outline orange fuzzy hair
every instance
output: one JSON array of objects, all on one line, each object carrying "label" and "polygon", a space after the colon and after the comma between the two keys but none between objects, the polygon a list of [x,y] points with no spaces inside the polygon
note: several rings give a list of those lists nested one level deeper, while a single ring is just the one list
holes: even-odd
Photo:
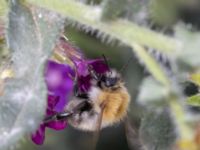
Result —
[{"label": "orange fuzzy hair", "polygon": [[129,104],[130,98],[129,94],[126,89],[127,88],[122,87],[115,91],[107,91],[101,92],[98,96],[98,102],[101,106],[102,103],[106,104],[104,106],[102,121],[102,125],[110,125],[115,123],[118,122],[125,117],[127,113],[127,109]]}]

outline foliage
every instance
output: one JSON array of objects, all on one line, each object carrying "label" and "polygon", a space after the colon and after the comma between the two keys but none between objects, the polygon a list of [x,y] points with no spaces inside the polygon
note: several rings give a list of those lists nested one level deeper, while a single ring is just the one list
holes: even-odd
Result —
[{"label": "foliage", "polygon": [[[200,98],[199,94],[192,96],[185,102],[186,97],[183,91],[184,88],[182,83],[186,81],[192,81],[199,86],[199,82],[200,58],[199,44],[200,36],[198,26],[192,26],[198,24],[198,20],[193,21],[189,20],[192,25],[187,25],[187,17],[183,17],[183,10],[189,10],[196,5],[200,5],[198,1],[188,2],[180,0],[171,1],[159,0],[152,0],[148,1],[144,0],[103,0],[95,5],[89,5],[85,3],[86,1],[61,0],[57,1],[51,0],[10,0],[9,3],[3,0],[0,3],[0,57],[3,61],[3,56],[9,56],[5,64],[0,61],[2,70],[0,74],[6,69],[11,69],[4,65],[12,63],[11,67],[15,74],[14,78],[5,81],[0,77],[0,84],[4,83],[4,94],[0,98],[0,133],[0,139],[2,142],[0,149],[5,149],[17,143],[25,134],[30,133],[36,129],[43,117],[46,106],[46,88],[44,82],[43,73],[45,62],[52,55],[52,51],[56,44],[57,39],[64,27],[64,20],[66,28],[65,32],[68,38],[69,32],[68,30],[69,26],[73,28],[77,31],[82,31],[100,40],[104,44],[118,43],[119,53],[126,53],[131,48],[131,55],[134,55],[135,65],[139,61],[139,65],[151,75],[147,77],[138,70],[132,71],[131,78],[135,75],[142,77],[144,76],[143,81],[137,88],[138,96],[131,106],[130,114],[134,119],[139,117],[142,121],[137,129],[139,133],[137,138],[141,139],[143,146],[147,149],[172,149],[177,146],[181,150],[177,143],[181,141],[193,141],[196,132],[187,121],[186,117],[190,112],[186,109],[189,105],[200,106]],[[145,108],[140,116],[131,109],[137,107],[141,106]],[[5,34],[1,34],[1,22],[6,28]],[[84,45],[93,45],[88,42]],[[134,90],[130,89],[132,96]],[[191,16],[195,19],[198,16]]]},{"label": "foliage", "polygon": [[[30,133],[36,129],[38,125],[41,120],[45,110],[46,104],[46,88],[44,83],[43,74],[43,70],[45,61],[51,53],[55,42],[60,30],[62,27],[63,21],[59,15],[52,13],[33,7],[31,7],[19,1],[13,1],[9,3],[10,8],[8,18],[7,39],[8,45],[11,52],[11,59],[13,62],[13,69],[15,73],[15,78],[6,82],[5,84],[4,95],[0,99],[1,102],[0,107],[1,113],[0,118],[0,129],[1,133],[0,138],[2,142],[0,148],[0,149],[4,150],[12,146],[27,133]],[[48,25],[51,30],[46,28]]]}]

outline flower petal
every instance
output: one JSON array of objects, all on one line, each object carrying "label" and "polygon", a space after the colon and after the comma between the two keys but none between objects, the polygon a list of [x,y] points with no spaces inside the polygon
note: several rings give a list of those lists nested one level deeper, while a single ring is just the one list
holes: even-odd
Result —
[{"label": "flower petal", "polygon": [[71,76],[75,76],[74,75],[72,68],[68,65],[60,64],[53,61],[49,60],[47,64],[47,67],[45,73],[45,78],[48,88],[49,91],[54,93],[57,92],[64,92],[68,89],[72,87],[72,81]]},{"label": "flower petal", "polygon": [[84,92],[82,93],[87,93],[87,92],[89,89],[91,85],[90,80],[91,80],[91,76],[89,75],[85,76],[80,76],[78,79],[78,85],[79,91]]},{"label": "flower petal", "polygon": [[35,144],[42,145],[44,141],[45,137],[45,125],[43,124],[41,124],[37,131],[33,134],[32,134],[31,138],[32,140]]},{"label": "flower petal", "polygon": [[91,65],[95,72],[99,74],[105,73],[105,72],[109,70],[109,68],[102,59],[96,59],[94,60],[90,60],[76,61],[75,64],[77,68],[78,79],[78,83],[79,89],[81,92],[87,92],[89,89],[91,85],[91,75],[89,71],[88,72],[89,66],[90,65]]},{"label": "flower petal", "polygon": [[83,60],[79,61],[80,60],[76,61],[75,60],[75,64],[77,68],[76,67],[77,73],[79,76],[81,75],[82,76],[87,76],[88,74],[88,65],[87,61]]},{"label": "flower petal", "polygon": [[49,93],[48,98],[48,109],[53,110],[51,109],[55,109],[54,108],[58,102],[59,100],[59,96],[50,95]]},{"label": "flower petal", "polygon": [[65,121],[54,121],[47,123],[46,126],[52,129],[58,130],[62,130],[66,128],[67,124],[67,122]]},{"label": "flower petal", "polygon": [[[57,112],[63,111],[65,105],[66,105],[68,96],[68,94],[69,96],[73,89],[73,82],[72,78],[74,78],[74,72],[70,66],[68,65],[60,64],[53,61],[49,60],[47,64],[47,69],[46,67],[45,75],[46,83],[48,88],[49,94],[54,96],[55,97],[59,97],[59,99],[54,107],[55,108],[50,108],[53,109]],[[48,97],[48,101],[52,101],[51,97]],[[52,103],[50,102],[51,103],[50,105],[52,106]]]},{"label": "flower petal", "polygon": [[70,57],[68,58],[72,61],[76,61],[79,60],[84,59],[84,56],[80,49],[80,48],[77,47],[68,42],[65,38],[61,37],[58,43],[57,42],[58,49],[55,49],[64,55],[66,56],[64,57]]},{"label": "flower petal", "polygon": [[96,59],[94,60],[90,60],[86,62],[91,65],[96,72],[97,73],[106,73],[104,72],[109,71],[109,68],[107,64],[105,64],[104,60],[100,59]]}]

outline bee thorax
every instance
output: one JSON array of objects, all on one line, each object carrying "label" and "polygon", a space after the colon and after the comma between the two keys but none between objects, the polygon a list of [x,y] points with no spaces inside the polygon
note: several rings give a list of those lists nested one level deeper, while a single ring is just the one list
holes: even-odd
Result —
[{"label": "bee thorax", "polygon": [[[74,111],[74,114],[70,117],[68,119],[68,123],[72,126],[79,129],[89,131],[94,131],[95,129],[98,116],[99,112],[98,112],[93,108],[95,108],[93,102],[92,102],[89,100],[84,100],[84,101],[80,99],[74,98],[76,99],[71,100],[67,106],[66,110],[69,111]],[[74,110],[74,108],[75,108],[81,104],[82,103],[84,104],[79,108],[77,109],[79,110]]]},{"label": "bee thorax", "polygon": [[78,114],[76,114],[70,118],[69,119],[68,121],[71,126],[72,124],[72,126],[81,130],[89,131],[93,131],[96,130],[96,125],[98,117],[98,114],[95,112],[88,112],[86,111]]}]

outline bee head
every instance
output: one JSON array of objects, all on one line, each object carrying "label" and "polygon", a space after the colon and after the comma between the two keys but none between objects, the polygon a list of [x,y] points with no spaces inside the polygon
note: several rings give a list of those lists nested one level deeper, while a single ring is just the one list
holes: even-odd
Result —
[{"label": "bee head", "polygon": [[102,76],[100,82],[101,82],[101,86],[108,88],[110,88],[114,87],[115,88],[121,80],[120,74],[115,71],[116,70],[112,70],[108,72],[107,72],[103,75]]},{"label": "bee head", "polygon": [[117,78],[113,78],[109,77],[108,78],[104,76],[102,77],[102,81],[106,87],[111,87],[115,85],[116,85],[118,79]]}]

